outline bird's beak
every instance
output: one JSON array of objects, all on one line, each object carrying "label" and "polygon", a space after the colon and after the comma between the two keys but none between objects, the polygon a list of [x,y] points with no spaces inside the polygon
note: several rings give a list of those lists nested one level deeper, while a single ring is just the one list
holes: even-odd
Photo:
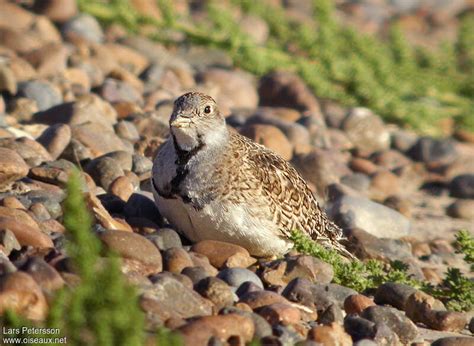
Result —
[{"label": "bird's beak", "polygon": [[170,126],[173,127],[177,128],[190,127],[188,126],[192,123],[191,118],[192,116],[188,114],[178,114],[174,116],[173,116],[170,122]]}]

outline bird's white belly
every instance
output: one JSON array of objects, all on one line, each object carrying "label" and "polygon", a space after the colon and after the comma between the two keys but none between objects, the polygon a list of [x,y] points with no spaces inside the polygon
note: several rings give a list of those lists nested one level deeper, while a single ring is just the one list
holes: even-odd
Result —
[{"label": "bird's white belly", "polygon": [[168,220],[174,226],[193,242],[204,240],[217,240],[232,243],[246,248],[252,255],[261,256],[267,256],[280,255],[285,253],[293,246],[290,242],[278,236],[278,230],[273,222],[252,215],[245,206],[233,204],[226,204],[216,201],[209,203],[202,210],[197,210],[190,205],[183,203],[180,198],[174,199],[164,199],[158,195],[157,202],[161,212]]}]

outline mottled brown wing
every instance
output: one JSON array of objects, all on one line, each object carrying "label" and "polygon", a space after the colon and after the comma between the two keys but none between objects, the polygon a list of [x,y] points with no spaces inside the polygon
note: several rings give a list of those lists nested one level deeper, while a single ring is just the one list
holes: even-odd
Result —
[{"label": "mottled brown wing", "polygon": [[284,159],[262,146],[238,134],[232,134],[232,140],[239,142],[238,147],[245,147],[246,155],[242,169],[248,169],[261,185],[260,192],[270,209],[273,220],[278,225],[283,235],[289,236],[292,230],[298,229],[306,233],[316,240],[332,243],[341,237],[341,230],[328,219],[326,215],[320,208],[307,184],[295,169]]}]

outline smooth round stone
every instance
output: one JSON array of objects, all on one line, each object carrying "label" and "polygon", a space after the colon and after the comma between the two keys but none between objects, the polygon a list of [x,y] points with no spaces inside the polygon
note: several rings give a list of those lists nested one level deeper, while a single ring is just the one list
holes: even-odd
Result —
[{"label": "smooth round stone", "polygon": [[204,268],[199,266],[196,266],[192,267],[185,267],[180,273],[189,277],[193,283],[193,285],[195,285],[200,281],[205,278],[208,277],[208,274]]},{"label": "smooth round stone", "polygon": [[452,180],[450,188],[452,196],[460,198],[467,198],[474,199],[474,174],[464,174],[456,177]]},{"label": "smooth round stone", "polygon": [[14,151],[6,148],[0,148],[0,187],[2,188],[7,186],[12,182],[18,179],[22,178],[28,174],[29,167],[28,166],[20,155]]},{"label": "smooth round stone", "polygon": [[230,286],[238,287],[245,282],[249,281],[257,285],[258,287],[263,288],[263,284],[259,277],[256,274],[249,270],[244,268],[226,268],[228,269],[221,270],[217,276],[221,279],[227,282]]},{"label": "smooth round stone", "polygon": [[89,41],[96,43],[101,43],[104,39],[104,34],[99,23],[93,16],[86,14],[81,14],[68,21],[63,25],[62,29],[63,35],[72,37],[77,36],[81,37]]},{"label": "smooth round stone", "polygon": [[71,128],[66,124],[56,124],[47,128],[36,140],[45,147],[51,155],[52,159],[56,159],[59,157],[69,144],[71,140]]},{"label": "smooth round stone", "polygon": [[144,156],[134,154],[132,157],[132,162],[133,162],[132,166],[132,170],[135,174],[140,175],[151,171],[153,166],[153,162],[148,158]]},{"label": "smooth round stone", "polygon": [[461,200],[461,199],[456,201],[448,207],[447,211],[448,215],[452,216],[453,217],[467,219],[467,220],[474,219],[474,200],[470,199]]},{"label": "smooth round stone", "polygon": [[134,142],[138,141],[140,138],[140,136],[137,129],[133,123],[125,120],[120,120],[114,127],[116,133],[120,138],[128,140]]},{"label": "smooth round stone", "polygon": [[114,180],[124,175],[124,172],[120,165],[118,161],[112,158],[104,156],[93,160],[86,167],[86,172],[91,175],[91,176],[97,184],[107,190]]},{"label": "smooth round stone", "polygon": [[419,139],[411,149],[410,149],[408,154],[415,160],[424,162],[429,165],[439,165],[452,163],[457,157],[456,148],[451,140],[440,140],[427,137],[424,137]]},{"label": "smooth round stone", "polygon": [[361,192],[367,191],[370,185],[371,181],[369,177],[365,174],[361,173],[354,173],[350,175],[347,175],[341,178],[341,183]]},{"label": "smooth round stone", "polygon": [[35,100],[37,104],[39,111],[43,111],[49,108],[59,104],[62,102],[62,97],[60,93],[48,82],[36,80],[19,83],[18,88],[18,96],[24,97]]},{"label": "smooth round stone", "polygon": [[182,243],[180,237],[176,231],[170,228],[161,228],[156,232],[152,234],[146,236],[149,240],[153,242],[161,251],[164,251],[171,248],[178,248],[182,247]]}]

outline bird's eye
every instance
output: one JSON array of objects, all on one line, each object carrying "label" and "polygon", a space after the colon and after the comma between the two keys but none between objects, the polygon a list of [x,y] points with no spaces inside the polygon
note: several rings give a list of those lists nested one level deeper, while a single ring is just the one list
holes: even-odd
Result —
[{"label": "bird's eye", "polygon": [[204,113],[208,114],[211,113],[211,106],[206,106],[204,109]]}]

